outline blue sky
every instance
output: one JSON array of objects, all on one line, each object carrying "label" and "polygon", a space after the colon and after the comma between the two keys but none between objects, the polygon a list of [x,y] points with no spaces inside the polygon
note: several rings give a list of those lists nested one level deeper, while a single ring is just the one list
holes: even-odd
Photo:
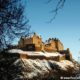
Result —
[{"label": "blue sky", "polygon": [[71,48],[70,49],[72,53],[74,58],[77,60],[78,54],[79,56],[80,48],[80,40],[79,42],[80,36],[80,0],[66,0],[64,7],[61,11],[60,9],[58,14],[59,15],[57,15],[55,20],[51,23],[45,23],[51,19],[51,16],[52,18],[54,14],[50,13],[50,12],[53,8],[54,10],[55,2],[53,4],[53,2],[49,4],[44,3],[48,0],[28,0],[27,5],[26,3],[26,8],[25,13],[26,11],[26,16],[28,17],[30,21],[29,23],[31,26],[31,31],[33,31],[37,33],[42,36],[43,40],[44,41],[48,39],[50,37],[55,37],[60,39],[63,44],[65,49],[67,48]]}]

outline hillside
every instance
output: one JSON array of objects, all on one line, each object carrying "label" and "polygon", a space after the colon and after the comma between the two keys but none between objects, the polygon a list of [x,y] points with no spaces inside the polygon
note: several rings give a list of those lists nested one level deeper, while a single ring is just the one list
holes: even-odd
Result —
[{"label": "hillside", "polygon": [[17,53],[15,52],[8,52],[11,53],[12,56],[6,55],[4,55],[8,53],[4,53],[0,54],[0,79],[3,80],[61,80],[59,79],[64,77],[62,76],[68,77],[73,76],[75,79],[75,76],[80,76],[80,67],[78,63],[74,61],[65,60],[57,61],[52,60],[40,59],[36,58],[38,59],[30,59],[20,58],[17,56],[13,56],[14,53]]}]

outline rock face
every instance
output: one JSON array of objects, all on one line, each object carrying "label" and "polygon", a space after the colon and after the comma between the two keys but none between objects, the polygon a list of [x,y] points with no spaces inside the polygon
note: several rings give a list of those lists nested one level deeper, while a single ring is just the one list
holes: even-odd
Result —
[{"label": "rock face", "polygon": [[67,60],[63,60],[58,62],[53,60],[49,60],[41,59],[43,60],[37,59],[22,59],[17,56],[19,55],[15,56],[7,56],[3,53],[1,54],[0,55],[0,80],[60,80],[60,77],[69,76],[79,76],[80,74],[79,75],[80,71],[80,67],[77,63],[73,61],[74,62]]}]

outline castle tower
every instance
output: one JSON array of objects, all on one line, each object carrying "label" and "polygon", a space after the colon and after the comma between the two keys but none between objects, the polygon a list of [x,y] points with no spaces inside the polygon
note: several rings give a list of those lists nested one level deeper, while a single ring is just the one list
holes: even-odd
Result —
[{"label": "castle tower", "polygon": [[55,46],[57,50],[57,51],[61,51],[64,50],[64,46],[63,45],[59,39],[55,38],[54,40],[55,42]]}]

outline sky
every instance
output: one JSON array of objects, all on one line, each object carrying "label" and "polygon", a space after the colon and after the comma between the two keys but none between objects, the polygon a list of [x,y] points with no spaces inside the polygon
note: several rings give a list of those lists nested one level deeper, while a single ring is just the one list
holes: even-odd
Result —
[{"label": "sky", "polygon": [[66,1],[64,5],[63,9],[59,10],[59,11],[56,17],[53,21],[52,23],[47,23],[54,15],[54,13],[51,13],[51,9],[52,11],[55,7],[56,3],[57,0],[56,1],[54,0],[52,1],[55,1],[48,4],[46,4],[46,1],[48,0],[28,0],[26,6],[25,13],[29,20],[30,20],[29,23],[31,26],[31,30],[32,32],[36,32],[38,34],[42,36],[43,41],[47,40],[50,37],[56,38],[55,37],[60,39],[64,46],[64,49],[70,48],[70,50],[72,54],[74,59],[78,60],[78,57],[80,54],[79,55],[80,49],[80,0],[66,0]]}]

